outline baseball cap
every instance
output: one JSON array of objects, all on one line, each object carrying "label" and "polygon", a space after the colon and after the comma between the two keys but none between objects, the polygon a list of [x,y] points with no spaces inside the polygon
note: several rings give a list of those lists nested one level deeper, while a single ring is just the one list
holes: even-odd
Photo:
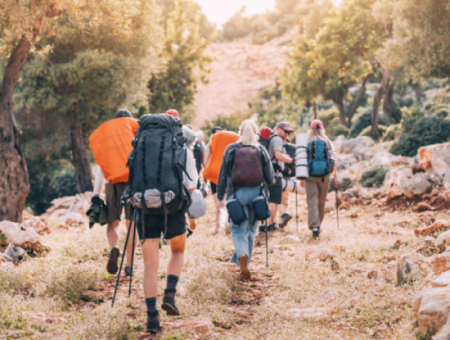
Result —
[{"label": "baseball cap", "polygon": [[317,120],[313,120],[311,124],[311,129],[324,129],[323,124],[321,120],[315,119]]},{"label": "baseball cap", "polygon": [[116,118],[122,118],[126,117],[128,118],[132,118],[132,114],[126,109],[120,109],[120,110],[116,112]]},{"label": "baseball cap", "polygon": [[170,109],[166,111],[166,114],[170,115],[176,118],[179,118],[179,114],[177,110],[173,109]]},{"label": "baseball cap", "polygon": [[281,129],[288,133],[290,133],[294,132],[294,131],[291,126],[289,122],[283,121],[284,122],[280,122],[277,126],[277,128]]}]

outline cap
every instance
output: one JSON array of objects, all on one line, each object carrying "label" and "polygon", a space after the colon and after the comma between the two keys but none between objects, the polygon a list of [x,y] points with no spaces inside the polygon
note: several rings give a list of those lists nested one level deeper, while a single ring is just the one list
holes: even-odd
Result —
[{"label": "cap", "polygon": [[196,133],[197,139],[197,140],[201,142],[202,141],[204,141],[206,137],[205,136],[204,132],[203,131],[199,131]]},{"label": "cap", "polygon": [[166,114],[170,115],[176,118],[179,118],[179,114],[177,110],[173,109],[170,109],[166,111]]},{"label": "cap", "polygon": [[125,117],[132,118],[132,114],[126,109],[120,109],[120,110],[116,112],[116,118],[123,118]]},{"label": "cap", "polygon": [[323,124],[321,120],[315,119],[317,120],[313,120],[311,124],[311,129],[324,129]]},{"label": "cap", "polygon": [[272,132],[269,128],[265,127],[262,127],[259,131],[259,135],[263,138],[268,140],[270,137],[272,133]]},{"label": "cap", "polygon": [[294,131],[291,126],[289,122],[283,121],[285,122],[280,122],[277,126],[277,128],[284,130],[285,132],[289,132],[290,133],[294,132]]}]

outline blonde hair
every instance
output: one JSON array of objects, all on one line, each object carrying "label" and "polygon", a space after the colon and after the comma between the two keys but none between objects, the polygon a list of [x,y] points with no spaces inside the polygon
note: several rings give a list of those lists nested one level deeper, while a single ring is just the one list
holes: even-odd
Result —
[{"label": "blonde hair", "polygon": [[241,142],[245,145],[257,146],[258,144],[258,128],[256,124],[253,120],[247,119],[242,122],[239,129],[240,138],[239,142]]},{"label": "blonde hair", "polygon": [[326,137],[326,133],[325,129],[310,129],[308,132],[308,139],[310,143],[314,138],[316,138],[321,139],[326,141],[330,148],[331,142],[327,136]]}]

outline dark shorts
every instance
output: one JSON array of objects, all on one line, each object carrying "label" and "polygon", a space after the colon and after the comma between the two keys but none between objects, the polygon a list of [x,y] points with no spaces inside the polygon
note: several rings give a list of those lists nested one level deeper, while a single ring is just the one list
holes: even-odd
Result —
[{"label": "dark shorts", "polygon": [[211,182],[210,183],[211,191],[213,195],[217,193],[217,185]]},{"label": "dark shorts", "polygon": [[282,177],[276,177],[276,181],[275,184],[269,187],[270,196],[269,197],[269,203],[282,204],[282,196],[283,192],[282,185]]},{"label": "dark shorts", "polygon": [[[107,223],[111,224],[118,220],[120,221],[122,213],[124,206],[121,201],[121,197],[123,193],[128,185],[128,183],[118,183],[116,184],[106,183],[105,187],[106,197],[106,204],[108,209],[107,218]],[[131,216],[131,207],[128,203],[125,207],[125,217],[128,221]]]},{"label": "dark shorts", "polygon": [[[171,215],[167,215],[167,232],[165,238],[169,240],[173,238],[181,235],[187,232],[187,222],[186,213],[181,211]],[[165,230],[165,223],[164,216],[156,215],[145,215],[145,239],[157,239],[161,238],[164,234]],[[143,230],[141,222],[141,216],[138,211],[136,218],[136,224],[139,236],[142,241],[143,238]]]}]

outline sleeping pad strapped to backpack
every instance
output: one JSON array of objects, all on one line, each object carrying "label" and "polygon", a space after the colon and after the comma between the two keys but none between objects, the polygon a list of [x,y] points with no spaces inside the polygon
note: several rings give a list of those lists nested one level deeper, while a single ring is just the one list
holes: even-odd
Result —
[{"label": "sleeping pad strapped to backpack", "polygon": [[144,231],[144,215],[164,215],[167,223],[167,215],[183,210],[188,211],[190,203],[190,193],[184,185],[183,177],[186,170],[187,150],[185,146],[186,140],[183,133],[181,120],[166,114],[145,115],[140,119],[136,137],[133,141],[134,150],[130,154],[128,162],[130,173],[129,188],[124,195],[123,200],[132,202],[134,207],[141,210],[141,223]]},{"label": "sleeping pad strapped to backpack", "polygon": [[312,177],[323,177],[333,172],[334,168],[334,160],[330,158],[329,150],[327,142],[323,140],[317,139],[311,142],[308,146],[308,159],[309,175]]}]

